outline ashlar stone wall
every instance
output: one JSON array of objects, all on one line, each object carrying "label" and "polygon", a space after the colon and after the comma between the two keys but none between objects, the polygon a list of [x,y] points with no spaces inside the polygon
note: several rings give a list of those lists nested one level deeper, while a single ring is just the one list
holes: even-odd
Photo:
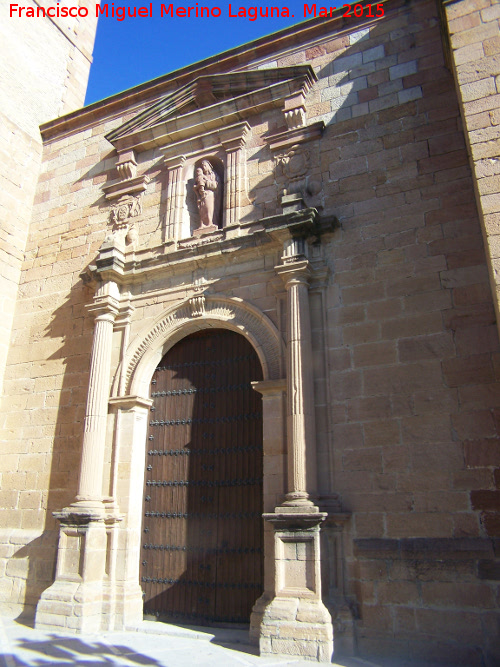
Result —
[{"label": "ashlar stone wall", "polygon": [[[32,19],[9,15],[9,3],[2,3],[0,10],[0,116],[0,154],[1,158],[0,193],[1,246],[0,251],[0,392],[2,384],[21,269],[41,162],[42,144],[39,129],[40,124],[81,107],[84,101],[96,28],[95,5],[87,0],[81,0],[72,6],[85,6],[91,10],[87,18],[52,19],[40,17]],[[38,3],[28,1],[24,7],[52,6],[50,2]]]},{"label": "ashlar stone wall", "polygon": [[[326,583],[324,597],[334,615],[337,609],[328,596],[344,595],[355,632],[357,651],[364,656],[403,656],[467,666],[498,662],[498,526],[496,500],[498,477],[499,340],[484,243],[454,77],[449,67],[435,2],[384,2],[385,18],[375,21],[316,21],[265,44],[261,42],[206,62],[203,73],[228,71],[237,64],[252,69],[311,63],[318,78],[306,99],[307,123],[326,122],[322,138],[311,144],[308,168],[316,183],[304,197],[325,215],[335,215],[340,223],[331,237],[323,241],[324,282],[311,297],[317,428],[319,493],[324,497],[339,493],[343,511],[351,516],[343,531],[342,581]],[[116,179],[116,154],[104,136],[197,72],[194,68],[152,83],[149,90],[132,91],[75,116],[71,122],[44,126],[43,168],[23,269],[5,382],[7,415],[4,432],[10,454],[2,457],[5,485],[2,489],[2,597],[14,613],[33,606],[53,578],[57,531],[51,512],[70,504],[76,494],[93,322],[85,307],[93,297],[80,275],[95,258],[110,226],[109,208],[101,187]],[[273,271],[279,255],[262,247],[239,264],[229,254],[186,274],[176,273],[131,289],[131,337],[173,303],[182,301],[200,278],[214,279],[214,291],[244,299],[267,315],[284,335],[286,325],[284,286]],[[283,127],[283,114],[279,108],[253,117],[246,151],[249,204],[244,212],[244,223],[280,213],[281,178],[265,137]],[[153,149],[138,158],[138,173],[150,176],[138,219],[139,247],[158,253],[164,216],[166,177],[160,154]],[[116,373],[121,335],[116,334],[111,373]],[[339,565],[325,556],[322,569],[333,576]],[[279,500],[283,477],[281,473],[271,499]],[[104,495],[110,492],[110,475],[105,475]],[[112,422],[108,455],[111,470]]]}]

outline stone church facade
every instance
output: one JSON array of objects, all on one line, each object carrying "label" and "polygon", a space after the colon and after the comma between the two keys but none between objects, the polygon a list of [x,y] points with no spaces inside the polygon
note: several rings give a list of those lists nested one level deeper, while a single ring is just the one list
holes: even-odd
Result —
[{"label": "stone church facade", "polygon": [[339,655],[410,657],[432,664],[493,665],[499,661],[499,456],[498,226],[500,219],[500,4],[492,0],[387,0],[346,18],[341,10],[232,50],[41,125],[41,163],[22,262],[4,374],[1,528],[2,607],[6,614],[34,614],[37,628],[78,632],[136,628],[144,617],[177,622],[246,622],[262,654],[302,655],[325,663]]}]

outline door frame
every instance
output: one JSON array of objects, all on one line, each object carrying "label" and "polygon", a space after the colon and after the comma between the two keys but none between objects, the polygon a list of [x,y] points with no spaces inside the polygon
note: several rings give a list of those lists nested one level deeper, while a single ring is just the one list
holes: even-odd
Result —
[{"label": "door frame", "polygon": [[[142,593],[139,568],[141,553],[142,502],[150,401],[149,392],[151,379],[155,368],[171,347],[191,333],[210,327],[229,329],[244,336],[255,350],[262,366],[263,380],[253,383],[254,387],[263,396],[263,512],[273,512],[286,492],[286,405],[285,344],[276,327],[264,313],[240,299],[217,295],[211,296],[199,295],[178,303],[164,312],[135,336],[125,351],[113,380],[109,427],[113,436],[112,451],[113,498],[122,513],[122,521],[116,526],[110,550],[108,573],[105,587],[108,591],[110,622],[115,628],[136,627],[142,620]],[[272,527],[264,521],[264,598],[272,597],[274,589],[274,539]]]}]

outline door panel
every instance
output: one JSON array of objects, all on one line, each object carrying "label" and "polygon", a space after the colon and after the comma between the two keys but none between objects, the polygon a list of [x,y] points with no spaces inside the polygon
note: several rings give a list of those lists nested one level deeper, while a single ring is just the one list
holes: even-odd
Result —
[{"label": "door panel", "polygon": [[141,581],[145,596],[145,613],[175,620],[200,624],[216,622],[248,623],[252,606],[262,591],[262,416],[261,397],[251,389],[251,382],[263,378],[256,352],[243,336],[223,329],[207,329],[183,339],[165,355],[153,376],[151,394],[153,401],[147,445],[141,567]]}]

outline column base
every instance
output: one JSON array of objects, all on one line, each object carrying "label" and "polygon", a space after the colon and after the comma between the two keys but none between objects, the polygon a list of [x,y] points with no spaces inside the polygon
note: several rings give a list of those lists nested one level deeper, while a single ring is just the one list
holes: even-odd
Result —
[{"label": "column base", "polygon": [[355,643],[354,618],[351,609],[345,604],[330,610],[334,629],[335,643],[335,656],[347,657],[351,657],[356,654]]},{"label": "column base", "polygon": [[115,520],[111,518],[105,519],[105,513],[98,504],[93,508],[77,503],[53,514],[60,522],[56,576],[53,584],[43,592],[37,606],[35,618],[35,628],[45,630],[63,629],[77,633],[99,632],[102,628],[104,596],[103,591],[106,572],[108,549],[106,524]]},{"label": "column base", "polygon": [[331,662],[333,651],[333,630],[331,616],[321,599],[321,583],[319,527],[328,514],[317,511],[317,507],[310,508],[302,506],[294,508],[279,506],[274,513],[265,514],[264,518],[274,524],[274,549],[275,571],[274,593],[265,592],[256,603],[252,612],[250,637],[255,640],[258,636],[261,655],[274,654],[306,658],[320,662]]},{"label": "column base", "polygon": [[88,584],[61,580],[55,582],[47,589],[43,593],[37,605],[35,619],[35,628],[44,631],[63,630],[77,634],[99,632],[102,625],[102,584],[98,583]]},{"label": "column base", "polygon": [[[290,492],[286,494],[285,499],[279,509],[283,511],[294,511],[288,508],[293,508],[297,511],[301,510],[318,512],[318,508],[310,497],[308,493],[304,492]],[[277,507],[275,511],[279,511]]]},{"label": "column base", "polygon": [[137,629],[143,621],[143,601],[142,590],[138,583],[130,582],[111,582],[105,585],[104,590],[103,621],[103,628],[110,631],[133,630]]},{"label": "column base", "polygon": [[259,649],[262,656],[273,654],[291,656],[298,656],[321,662],[331,663],[333,651],[333,631],[331,617],[328,611],[321,601],[314,599],[310,600],[298,597],[283,597],[277,596],[268,605],[264,611],[260,627]]}]

